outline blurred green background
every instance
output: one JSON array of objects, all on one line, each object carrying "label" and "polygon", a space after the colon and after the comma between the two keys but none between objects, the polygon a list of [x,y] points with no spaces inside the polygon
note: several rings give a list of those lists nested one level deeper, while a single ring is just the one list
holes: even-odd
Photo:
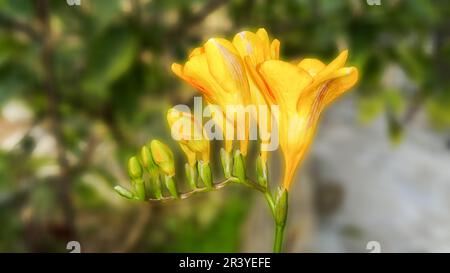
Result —
[{"label": "blurred green background", "polygon": [[[67,252],[66,243],[74,239],[81,243],[82,251],[199,252],[270,251],[272,225],[269,213],[263,206],[263,227],[248,223],[261,197],[242,187],[231,186],[218,192],[196,196],[186,201],[159,205],[151,205],[123,200],[112,189],[115,184],[127,185],[126,160],[151,138],[165,139],[177,152],[179,169],[184,158],[170,136],[165,120],[165,111],[172,105],[180,103],[190,104],[196,91],[174,77],[170,69],[171,62],[183,62],[191,49],[214,35],[230,38],[239,31],[266,28],[270,35],[279,39],[283,58],[296,60],[306,56],[314,56],[329,62],[341,49],[348,48],[351,54],[348,63],[360,69],[359,84],[351,96],[354,121],[352,128],[371,126],[373,121],[382,119],[384,140],[394,150],[408,137],[409,126],[419,117],[424,117],[427,131],[448,139],[450,120],[450,1],[401,0],[381,1],[381,6],[370,6],[363,0],[210,0],[81,0],[79,5],[69,5],[65,0],[0,0],[0,252]],[[289,249],[327,251],[333,248],[311,246]],[[351,226],[344,229],[344,235],[358,236],[361,232]],[[268,241],[268,248],[251,247],[253,241]],[[443,249],[450,249],[450,231],[447,227],[447,244]],[[251,232],[267,228],[268,233]],[[312,213],[317,216],[322,212],[314,209]],[[300,186],[295,188],[294,195],[301,191]]]}]

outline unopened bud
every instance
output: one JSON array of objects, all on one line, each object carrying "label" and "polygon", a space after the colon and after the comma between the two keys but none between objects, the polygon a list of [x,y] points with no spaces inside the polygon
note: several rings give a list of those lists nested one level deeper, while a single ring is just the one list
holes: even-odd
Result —
[{"label": "unopened bud", "polygon": [[174,157],[172,152],[168,146],[161,142],[157,140],[152,140],[150,145],[151,147],[151,153],[155,163],[159,166],[160,170],[165,174],[169,176],[173,176],[175,174]]},{"label": "unopened bud", "polygon": [[233,172],[233,176],[237,177],[238,178],[240,182],[246,182],[246,176],[244,160],[242,155],[239,150],[236,150],[234,157]]},{"label": "unopened bud", "polygon": [[212,174],[211,169],[209,163],[208,163],[201,160],[198,163],[198,169],[199,175],[206,188],[211,189],[212,189],[213,184],[212,179]]},{"label": "unopened bud", "polygon": [[177,188],[176,183],[172,176],[165,175],[164,178],[165,185],[172,197],[173,196],[175,198],[179,198],[179,194]]},{"label": "unopened bud", "polygon": [[135,156],[134,156],[130,158],[128,162],[128,172],[129,176],[132,180],[134,179],[138,179],[142,177],[142,168],[138,160]]},{"label": "unopened bud", "polygon": [[141,149],[140,158],[141,156],[142,167],[146,169],[149,173],[152,176],[156,175],[158,171],[158,167],[154,161],[149,147],[145,145]]}]

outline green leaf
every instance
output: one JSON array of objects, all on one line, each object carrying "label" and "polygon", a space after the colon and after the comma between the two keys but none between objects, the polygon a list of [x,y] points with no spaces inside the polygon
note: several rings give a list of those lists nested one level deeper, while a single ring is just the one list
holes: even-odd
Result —
[{"label": "green leaf", "polygon": [[87,69],[82,86],[86,91],[101,99],[107,98],[109,92],[108,89],[110,85],[124,74],[128,70],[129,70],[137,54],[138,47],[136,39],[130,31],[123,28],[111,28],[95,39],[88,53],[88,58]]}]

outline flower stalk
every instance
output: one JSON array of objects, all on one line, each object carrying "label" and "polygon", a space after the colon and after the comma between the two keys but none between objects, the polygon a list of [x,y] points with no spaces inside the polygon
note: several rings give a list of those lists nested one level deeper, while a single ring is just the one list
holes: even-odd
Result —
[{"label": "flower stalk", "polygon": [[[218,190],[230,184],[240,184],[261,192],[266,200],[275,224],[273,252],[281,252],[283,248],[283,241],[288,212],[289,191],[294,180],[295,174],[310,148],[322,113],[329,105],[355,85],[358,79],[358,70],[354,67],[344,67],[349,52],[345,49],[332,61],[328,64],[314,58],[305,58],[298,62],[288,62],[280,60],[280,41],[276,39],[270,40],[265,28],[254,32],[244,31],[236,34],[232,40],[213,38],[193,50],[184,64],[174,63],[171,68],[177,76],[199,91],[210,105],[218,106],[224,113],[227,106],[256,106],[256,113],[251,113],[242,123],[218,114],[211,117],[224,134],[224,147],[219,151],[224,180],[214,183],[210,161],[210,142],[203,128],[202,120],[196,120],[193,115],[171,108],[167,114],[167,120],[171,128],[171,135],[178,143],[187,160],[184,170],[184,180],[190,190],[184,193],[180,191],[175,179],[176,173],[173,153],[167,145],[156,139],[141,148],[139,158],[131,157],[128,163],[128,171],[132,186],[130,190],[118,185],[114,188],[118,194],[128,199],[152,202],[161,202],[186,199],[198,193]],[[268,169],[268,151],[262,148],[269,143],[261,135],[264,127],[276,132],[284,161],[284,172],[275,195],[272,195]],[[255,165],[256,183],[249,178],[246,168],[247,153],[249,146],[250,120],[255,120],[259,131],[261,149]],[[244,124],[244,137],[239,139],[239,149],[232,150],[235,140],[227,133],[227,129],[235,129],[240,125]],[[264,117],[260,117],[263,108],[269,108],[269,113]],[[169,195],[162,192],[161,177],[167,191]],[[270,118],[277,116],[276,123]]]}]

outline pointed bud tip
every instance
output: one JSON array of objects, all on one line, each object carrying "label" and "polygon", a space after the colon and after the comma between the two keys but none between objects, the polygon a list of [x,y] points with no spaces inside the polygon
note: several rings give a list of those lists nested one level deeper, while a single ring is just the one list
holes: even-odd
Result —
[{"label": "pointed bud tip", "polygon": [[128,172],[131,179],[137,179],[142,177],[142,168],[137,158],[137,157],[134,156],[130,158],[128,162]]}]

